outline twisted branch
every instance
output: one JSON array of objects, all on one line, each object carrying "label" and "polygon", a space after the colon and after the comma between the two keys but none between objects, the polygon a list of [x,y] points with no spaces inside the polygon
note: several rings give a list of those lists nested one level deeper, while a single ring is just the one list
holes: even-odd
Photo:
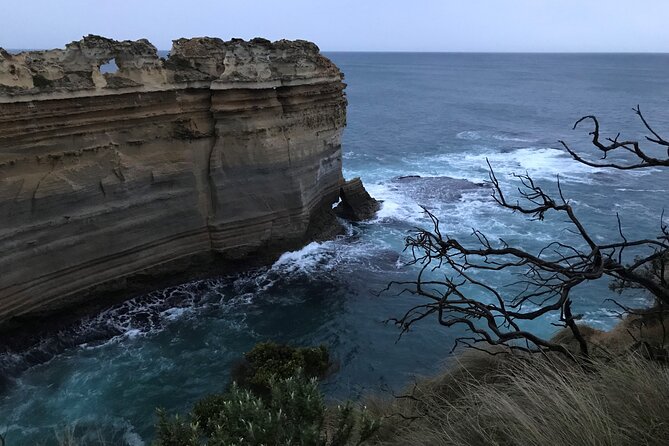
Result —
[{"label": "twisted branch", "polygon": [[[510,201],[504,193],[490,163],[488,162],[490,184],[494,187],[492,197],[500,207],[529,216],[534,220],[543,220],[551,213],[566,215],[568,222],[579,239],[574,245],[554,240],[535,254],[512,246],[501,239],[493,244],[480,230],[472,230],[478,245],[469,247],[441,232],[439,219],[428,210],[423,208],[432,224],[432,230],[416,229],[405,240],[405,251],[412,253],[410,264],[421,265],[416,281],[390,282],[387,289],[401,287],[400,293],[410,293],[427,299],[408,310],[401,318],[390,319],[401,327],[400,337],[416,322],[435,315],[440,325],[447,327],[463,326],[468,334],[455,339],[454,350],[459,344],[475,348],[477,344],[500,345],[529,352],[555,351],[572,355],[565,346],[537,336],[522,327],[522,322],[536,319],[551,314],[558,314],[558,325],[569,328],[584,358],[589,356],[588,345],[577,323],[581,316],[572,314],[571,291],[582,283],[609,277],[626,286],[634,286],[646,290],[664,307],[669,306],[669,288],[666,275],[669,258],[669,231],[662,215],[659,235],[655,238],[629,240],[623,232],[620,217],[616,216],[620,241],[599,244],[578,216],[563,193],[559,177],[557,181],[558,196],[554,197],[541,188],[529,175],[514,175],[520,182],[518,201]],[[636,141],[619,141],[617,136],[607,145],[600,142],[599,123],[595,116],[585,116],[577,121],[574,128],[586,120],[593,120],[592,143],[606,155],[613,150],[625,150],[635,155],[640,161],[634,164],[596,163],[585,160],[560,141],[575,160],[596,167],[608,167],[625,170],[654,166],[669,166],[669,152],[667,160],[650,157]],[[510,292],[504,287],[492,286],[476,278],[476,271],[498,271],[508,270],[521,279],[511,284],[521,291]],[[669,148],[669,143],[651,128],[638,107],[634,110],[652,135],[647,141]],[[624,251],[632,246],[647,253],[628,264],[624,263]],[[443,268],[454,276],[435,279],[431,276]],[[649,265],[659,265],[660,274],[648,274]]]}]

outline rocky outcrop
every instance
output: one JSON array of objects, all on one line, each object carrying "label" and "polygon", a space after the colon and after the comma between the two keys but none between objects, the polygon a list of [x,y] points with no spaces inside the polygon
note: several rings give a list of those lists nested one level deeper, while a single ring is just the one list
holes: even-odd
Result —
[{"label": "rocky outcrop", "polygon": [[360,178],[355,178],[342,184],[340,191],[340,201],[335,209],[335,213],[342,218],[353,221],[361,221],[373,218],[380,207],[380,202],[371,197],[364,187]]},{"label": "rocky outcrop", "polygon": [[[341,72],[311,43],[303,41],[231,40],[200,38],[175,40],[169,58],[159,59],[156,49],[146,40],[120,42],[92,35],[58,50],[12,54],[0,49],[0,321],[98,297],[101,290],[123,289],[132,278],[161,276],[186,269],[196,269],[212,259],[240,260],[251,254],[267,254],[302,244],[323,226],[342,185],[340,139],[347,111]],[[119,69],[104,74],[99,67],[113,60]]]}]

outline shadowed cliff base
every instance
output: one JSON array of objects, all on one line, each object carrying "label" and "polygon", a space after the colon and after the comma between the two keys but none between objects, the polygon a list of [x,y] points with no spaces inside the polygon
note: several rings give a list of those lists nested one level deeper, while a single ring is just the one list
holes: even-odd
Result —
[{"label": "shadowed cliff base", "polygon": [[[56,50],[12,54],[0,49],[0,233],[0,322],[7,344],[17,348],[81,316],[137,294],[194,278],[233,273],[270,262],[281,253],[312,241],[332,238],[342,231],[332,207],[346,187],[341,168],[341,134],[346,122],[346,102],[342,72],[310,42],[199,38],[175,40],[169,58],[159,58],[155,47],[145,40],[120,42],[92,35]],[[102,74],[100,67],[113,61],[117,71]]]},{"label": "shadowed cliff base", "polygon": [[[328,204],[313,215],[304,238],[290,243],[269,246],[255,254],[233,259],[213,252],[208,252],[177,260],[138,272],[132,275],[94,288],[82,294],[62,299],[58,307],[50,308],[13,318],[0,325],[0,354],[19,353],[33,349],[44,339],[56,333],[64,334],[56,344],[45,350],[33,351],[19,369],[10,370],[0,364],[1,377],[10,378],[24,368],[45,361],[68,348],[87,342],[110,338],[118,333],[87,333],[85,341],[79,335],[67,336],[81,319],[109,309],[122,302],[142,295],[153,290],[169,287],[195,280],[236,275],[272,264],[285,252],[295,250],[313,241],[320,242],[330,240],[345,234],[345,228],[337,216],[339,207],[350,207],[371,209],[379,206],[378,202],[368,195],[352,199],[341,196],[337,209]],[[361,181],[357,178],[345,184],[353,183],[357,189],[363,187]],[[365,219],[373,218],[375,212],[367,213]]]}]

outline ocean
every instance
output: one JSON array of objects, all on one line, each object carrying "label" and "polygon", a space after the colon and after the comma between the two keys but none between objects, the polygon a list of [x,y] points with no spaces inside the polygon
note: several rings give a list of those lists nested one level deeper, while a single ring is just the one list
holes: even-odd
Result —
[{"label": "ocean", "polygon": [[[441,231],[472,244],[472,228],[482,229],[491,241],[500,238],[535,252],[554,239],[571,240],[565,217],[548,214],[544,221],[535,221],[496,206],[485,184],[488,160],[510,195],[518,184],[512,175],[527,173],[551,191],[559,174],[564,193],[598,240],[619,240],[616,213],[628,238],[655,236],[659,231],[662,208],[669,209],[669,172],[656,169],[624,172],[591,168],[573,161],[556,142],[561,138],[586,155],[597,156],[588,141],[589,124],[572,131],[572,124],[583,115],[594,114],[600,118],[603,134],[641,140],[646,133],[631,108],[638,104],[656,130],[669,132],[669,55],[613,54],[516,54],[327,53],[346,75],[349,109],[343,144],[344,176],[361,178],[371,194],[384,202],[375,220],[347,225],[347,234],[332,241],[310,244],[298,251],[286,253],[273,265],[241,274],[191,282],[136,298],[84,320],[67,332],[60,333],[28,353],[0,357],[7,384],[0,393],[0,428],[11,445],[51,444],[55,433],[74,429],[79,435],[101,435],[121,445],[150,445],[156,407],[183,412],[202,395],[226,388],[231,365],[258,341],[272,340],[300,345],[328,345],[340,368],[321,385],[331,401],[399,391],[421,376],[433,374],[449,364],[454,339],[463,331],[440,327],[434,319],[426,319],[400,338],[400,330],[386,320],[399,316],[421,298],[393,293],[378,294],[391,280],[412,280],[417,272],[403,251],[404,238],[414,227],[430,227],[420,207],[425,206],[441,219]],[[606,330],[617,322],[607,280],[581,286],[573,291],[574,309],[591,326]],[[556,330],[550,317],[527,325],[544,337]],[[642,292],[631,290],[621,296],[633,306],[649,302]],[[501,289],[515,278],[497,272],[484,278]],[[25,370],[25,362],[39,362]]]}]

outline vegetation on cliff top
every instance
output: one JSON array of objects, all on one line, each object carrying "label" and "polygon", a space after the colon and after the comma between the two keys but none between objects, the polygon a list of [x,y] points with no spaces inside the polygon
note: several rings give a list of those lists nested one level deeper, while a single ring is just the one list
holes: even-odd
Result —
[{"label": "vegetation on cliff top", "polygon": [[510,356],[492,356],[473,351],[459,359],[457,366],[444,374],[418,384],[401,398],[370,404],[371,411],[386,419],[375,444],[387,446],[450,445],[454,446],[509,445],[526,446],[547,445],[620,446],[669,444],[669,367],[634,354],[614,361],[595,360],[587,371],[572,361],[553,355],[547,357],[518,355]]},{"label": "vegetation on cliff top", "polygon": [[568,328],[557,333],[550,341],[565,346],[573,356],[568,356],[555,352],[536,354],[496,347],[487,351],[468,350],[455,357],[443,373],[420,381],[401,395],[383,399],[376,397],[368,400],[367,405],[372,413],[383,422],[371,444],[386,446],[414,445],[455,446],[503,445],[507,446],[563,445],[606,446],[662,445],[669,444],[669,364],[666,358],[656,353],[665,349],[667,315],[661,318],[652,310],[626,316],[613,330],[606,332],[582,326],[581,330],[586,342],[593,347],[591,356],[586,360],[577,358],[581,347]]},{"label": "vegetation on cliff top", "polygon": [[364,407],[356,407],[351,403],[327,408],[316,379],[324,377],[330,365],[329,353],[325,347],[295,347],[268,342],[258,344],[245,355],[244,362],[235,370],[234,379],[227,393],[208,395],[197,402],[188,415],[171,417],[159,409],[155,446],[193,446],[274,445],[333,446],[360,445],[370,438],[379,427],[379,422],[369,414]]},{"label": "vegetation on cliff top", "polygon": [[269,342],[259,343],[251,350],[244,355],[244,359],[233,368],[232,378],[240,387],[249,389],[256,394],[263,397],[270,395],[273,381],[285,379],[297,376],[301,376],[307,379],[323,378],[330,367],[331,363],[329,352],[325,346],[313,347],[302,347],[298,348],[286,345]]}]

